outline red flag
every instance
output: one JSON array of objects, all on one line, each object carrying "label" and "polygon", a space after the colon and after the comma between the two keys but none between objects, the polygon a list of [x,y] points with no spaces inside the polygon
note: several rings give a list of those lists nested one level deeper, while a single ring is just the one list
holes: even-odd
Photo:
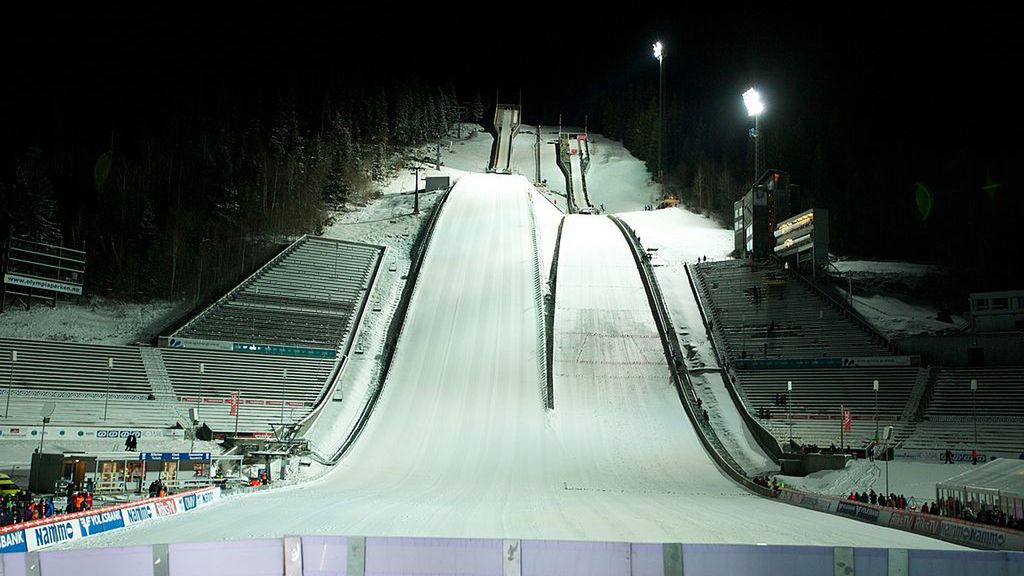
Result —
[{"label": "red flag", "polygon": [[852,418],[850,410],[843,410],[843,428],[844,432],[851,432],[851,422]]},{"label": "red flag", "polygon": [[232,392],[230,395],[230,415],[237,415],[238,411],[239,398],[238,397],[238,392]]}]

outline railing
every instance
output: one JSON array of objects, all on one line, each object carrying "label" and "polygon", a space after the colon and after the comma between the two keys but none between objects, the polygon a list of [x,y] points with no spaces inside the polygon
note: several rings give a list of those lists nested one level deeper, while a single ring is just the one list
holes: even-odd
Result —
[{"label": "railing", "polygon": [[692,425],[706,452],[719,469],[741,486],[754,493],[764,496],[771,496],[770,490],[753,482],[743,474],[742,469],[725,448],[713,430],[702,425],[702,417],[693,406],[696,402],[692,385],[685,370],[680,370],[676,361],[682,362],[682,356],[666,306],[655,276],[645,253],[631,228],[620,219],[614,216],[608,216],[619,228],[629,246],[640,275],[663,346],[674,384],[681,403]]},{"label": "railing", "polygon": [[734,372],[728,357],[721,352],[716,342],[722,337],[717,328],[705,312],[706,304],[702,290],[694,279],[694,271],[688,263],[685,268],[690,286],[697,301],[698,306],[708,337],[723,373],[723,382],[741,417],[762,449],[775,463],[779,463],[784,453],[776,437],[751,415],[746,403],[736,387],[734,379]]},{"label": "railing", "polygon": [[362,432],[380,397],[392,364],[394,355],[404,327],[409,304],[417,287],[417,280],[425,257],[429,248],[429,243],[442,210],[456,184],[451,185],[445,193],[436,203],[427,224],[423,226],[412,248],[413,258],[399,302],[386,335],[377,385],[373,389],[352,430],[335,453],[328,458],[314,452],[310,455],[320,464],[332,465],[338,462],[351,447]]},{"label": "railing", "polygon": [[547,368],[546,376],[547,396],[547,409],[554,409],[553,371],[554,337],[554,325],[556,305],[557,275],[561,239],[565,220],[562,216],[559,223],[548,282],[549,286],[549,292],[545,307],[545,321],[547,328],[546,356]]}]

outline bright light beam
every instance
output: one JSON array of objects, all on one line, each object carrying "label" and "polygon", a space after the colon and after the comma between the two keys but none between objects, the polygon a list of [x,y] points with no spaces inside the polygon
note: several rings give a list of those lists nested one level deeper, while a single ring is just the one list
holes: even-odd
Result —
[{"label": "bright light beam", "polygon": [[760,95],[756,89],[751,88],[743,94],[743,100],[749,116],[757,116],[763,112],[765,107],[764,104],[761,100]]}]

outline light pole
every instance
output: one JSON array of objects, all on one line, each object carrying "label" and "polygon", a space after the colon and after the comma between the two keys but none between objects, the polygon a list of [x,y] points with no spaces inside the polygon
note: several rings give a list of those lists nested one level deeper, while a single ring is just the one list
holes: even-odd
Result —
[{"label": "light pole", "polygon": [[878,403],[879,381],[874,379],[873,384],[873,388],[875,399],[875,431],[874,442],[876,446],[879,444],[879,431],[878,408]]},{"label": "light pole", "polygon": [[[42,468],[43,448],[43,444],[45,436],[45,426],[51,421],[51,417],[57,405],[53,402],[45,402],[41,411],[42,421],[42,425],[40,437],[40,445],[38,451],[38,457],[34,463],[33,470],[37,467]],[[43,492],[38,485],[40,482],[39,475],[41,472],[34,474],[37,486],[36,491]],[[30,477],[30,485],[32,484]],[[30,469],[30,474],[33,472]]]},{"label": "light pole", "polygon": [[418,199],[418,175],[421,168],[419,166],[412,168],[411,172],[414,176],[414,209],[413,214],[416,215],[420,214]]},{"label": "light pole", "polygon": [[662,165],[663,151],[663,78],[664,76],[663,71],[664,49],[663,45],[660,41],[656,41],[653,45],[653,54],[659,63],[659,107],[658,130],[658,179],[659,183],[663,183],[663,169]]},{"label": "light pole", "polygon": [[196,415],[195,419],[200,421],[199,412],[199,407],[202,401],[203,376],[205,373],[205,364],[200,362],[199,367],[199,381],[198,394],[196,402],[196,409],[195,411]]},{"label": "light pole", "polygon": [[104,407],[103,418],[104,422],[107,419],[108,411],[109,394],[110,390],[111,373],[114,363],[113,357],[108,357],[107,366],[108,369],[106,385]]},{"label": "light pole", "polygon": [[18,354],[16,350],[11,350],[11,361],[9,373],[9,381],[4,418],[6,419],[9,414],[9,409],[13,386],[13,379],[14,367],[18,358]]},{"label": "light pole", "polygon": [[793,436],[792,403],[792,389],[793,391],[792,381],[787,381],[787,397],[786,402],[788,410],[789,418],[789,439],[791,445],[793,441]]},{"label": "light pole", "polygon": [[287,389],[287,385],[288,371],[286,367],[283,371],[283,382],[281,396],[280,422],[283,430],[284,423],[285,401],[285,394]]},{"label": "light pole", "polygon": [[974,454],[972,460],[976,465],[976,456],[978,444],[977,419],[976,404],[977,380],[972,378],[970,383],[972,392],[972,408],[974,424]]},{"label": "light pole", "polygon": [[753,116],[755,121],[755,126],[751,134],[754,144],[754,180],[756,183],[760,170],[760,162],[759,145],[760,137],[758,120],[765,107],[757,90],[752,87],[743,94],[743,100],[749,116]]}]

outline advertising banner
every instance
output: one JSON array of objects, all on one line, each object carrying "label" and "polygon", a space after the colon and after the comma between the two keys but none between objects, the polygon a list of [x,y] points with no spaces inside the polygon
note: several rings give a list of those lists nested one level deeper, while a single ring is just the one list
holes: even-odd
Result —
[{"label": "advertising banner", "polygon": [[843,430],[846,432],[851,432],[852,428],[852,415],[850,410],[843,410]]},{"label": "advertising banner", "polygon": [[137,458],[141,461],[206,461],[211,460],[211,453],[200,453],[168,452],[157,453],[155,452],[141,452]]},{"label": "advertising banner", "polygon": [[743,370],[790,369],[811,368],[838,368],[843,366],[843,359],[838,357],[832,358],[806,358],[802,359],[798,358],[784,359],[735,359],[733,362],[736,369]]},{"label": "advertising banner", "polygon": [[912,366],[912,360],[910,356],[886,356],[882,357],[849,357],[843,358],[843,367],[874,367],[897,366]]},{"label": "advertising banner", "polygon": [[35,550],[53,545],[80,539],[82,536],[77,527],[78,521],[66,520],[25,529],[27,549],[30,552]]},{"label": "advertising banner", "polygon": [[1024,536],[1019,533],[1005,531],[981,525],[966,523],[950,519],[944,519],[941,525],[940,536],[944,539],[972,546],[994,550],[1021,550],[1022,542],[1024,542]]},{"label": "advertising banner", "polygon": [[941,518],[937,516],[926,515],[920,515],[916,517],[912,527],[912,531],[931,536],[935,536],[940,533],[941,525]]},{"label": "advertising banner", "polygon": [[58,281],[10,273],[4,274],[4,282],[8,284],[35,289],[40,289],[82,296],[83,293],[82,286]]},{"label": "advertising banner", "polygon": [[158,516],[168,516],[176,514],[178,511],[176,504],[175,499],[167,499],[163,500],[159,500],[153,503],[154,508]]},{"label": "advertising banner", "polygon": [[848,501],[838,501],[836,511],[840,514],[853,518],[877,524],[879,516],[878,510],[874,508],[865,506]]},{"label": "advertising banner", "polygon": [[76,513],[35,520],[20,525],[0,528],[0,553],[30,552],[58,544],[74,541],[136,525],[158,516],[165,516],[192,510],[218,500],[221,492],[216,488],[204,488],[171,497],[135,503],[127,503],[94,511]]},{"label": "advertising banner", "polygon": [[907,531],[911,530],[913,526],[915,518],[915,515],[900,511],[891,511],[891,514],[888,520],[887,526]]},{"label": "advertising banner", "polygon": [[336,358],[338,352],[333,349],[329,349],[287,346],[266,344],[244,343],[232,343],[231,351],[240,352],[261,354],[321,358]]},{"label": "advertising banner", "polygon": [[143,505],[122,509],[123,522],[125,526],[132,526],[153,518],[157,515],[153,504],[148,503]]},{"label": "advertising banner", "polygon": [[6,553],[27,552],[27,547],[25,538],[25,534],[22,529],[17,531],[0,534],[0,554]]},{"label": "advertising banner", "polygon": [[120,510],[113,510],[99,513],[95,515],[79,518],[79,532],[83,537],[90,536],[117,529],[123,528],[125,524],[123,516]]},{"label": "advertising banner", "polygon": [[232,351],[233,342],[188,338],[170,337],[168,341],[168,347],[173,348],[183,348],[209,350]]}]

